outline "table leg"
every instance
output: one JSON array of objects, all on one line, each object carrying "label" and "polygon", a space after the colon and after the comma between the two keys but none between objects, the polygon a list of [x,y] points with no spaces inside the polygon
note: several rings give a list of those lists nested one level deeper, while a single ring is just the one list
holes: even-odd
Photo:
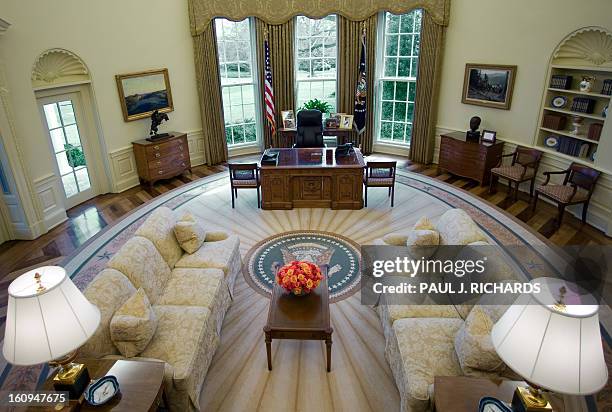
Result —
[{"label": "table leg", "polygon": [[272,370],[271,353],[271,343],[272,341],[271,334],[266,332],[265,335],[265,339],[267,356],[268,370],[270,371]]},{"label": "table leg", "polygon": [[331,370],[331,348],[332,344],[331,333],[325,340],[326,347],[327,363],[327,372],[330,372]]}]

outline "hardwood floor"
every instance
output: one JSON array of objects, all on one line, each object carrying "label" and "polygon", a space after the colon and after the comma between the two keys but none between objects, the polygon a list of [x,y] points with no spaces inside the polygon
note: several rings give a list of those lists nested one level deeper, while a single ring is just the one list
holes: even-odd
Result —
[{"label": "hardwood floor", "polygon": [[[68,220],[34,241],[10,241],[0,245],[0,279],[4,278],[10,273],[14,275],[30,267],[50,261],[54,263],[72,254],[89,239],[95,235],[106,226],[118,220],[127,213],[146,202],[172,189],[206,176],[227,171],[226,165],[193,167],[193,173],[156,183],[153,188],[138,186],[121,193],[100,195],[68,211]],[[402,157],[374,154],[365,159],[377,160],[388,159],[397,160],[399,169],[420,173],[446,182],[463,189],[505,210],[557,245],[612,244],[612,239],[605,236],[602,232],[566,213],[562,226],[557,230],[555,223],[557,209],[543,202],[539,202],[536,212],[531,211],[529,196],[521,192],[517,201],[507,196],[507,186],[500,185],[496,194],[488,194],[488,187],[481,187],[476,182],[447,174],[438,174],[436,165],[425,165],[411,162]],[[256,160],[253,156],[236,158],[235,161],[247,161]]]}]

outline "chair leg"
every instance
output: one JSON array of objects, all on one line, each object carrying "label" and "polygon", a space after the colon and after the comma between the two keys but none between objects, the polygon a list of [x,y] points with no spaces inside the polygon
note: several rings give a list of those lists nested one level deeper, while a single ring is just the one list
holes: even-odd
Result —
[{"label": "chair leg", "polygon": [[495,193],[494,192],[494,186],[496,186],[497,182],[497,177],[495,174],[491,173],[489,190],[489,194]]},{"label": "chair leg", "polygon": [[234,189],[235,193],[235,196],[237,199],[238,195],[238,189],[236,188]]},{"label": "chair leg", "polygon": [[235,208],[235,202],[234,198],[235,190],[234,188],[231,188],[231,196],[232,204],[232,208]]},{"label": "chair leg", "polygon": [[534,193],[533,202],[532,210],[534,213],[536,209],[536,205],[538,200],[538,192],[536,192]]},{"label": "chair leg", "polygon": [[261,207],[260,194],[260,190],[259,185],[256,190],[257,190],[257,207],[259,208]]},{"label": "chair leg", "polygon": [[394,189],[394,184],[391,188],[391,207],[395,206],[394,205],[394,194],[395,190]]},{"label": "chair leg", "polygon": [[364,186],[365,198],[365,207],[367,207],[367,200],[368,186],[366,186],[368,185]]},{"label": "chair leg", "polygon": [[392,196],[391,195],[392,188],[391,185],[388,189],[388,197]]},{"label": "chair leg", "polygon": [[582,218],[582,222],[586,224],[587,212],[589,204],[589,202],[588,201],[583,204]]},{"label": "chair leg", "polygon": [[533,197],[534,193],[535,179],[535,177],[531,179],[530,190],[530,197]]},{"label": "chair leg", "polygon": [[559,214],[558,212],[557,226],[560,227],[562,223],[564,213],[565,209],[565,205],[559,203],[558,208]]},{"label": "chair leg", "polygon": [[520,182],[516,182],[516,186],[514,194],[514,200],[515,202],[518,201],[519,188]]}]

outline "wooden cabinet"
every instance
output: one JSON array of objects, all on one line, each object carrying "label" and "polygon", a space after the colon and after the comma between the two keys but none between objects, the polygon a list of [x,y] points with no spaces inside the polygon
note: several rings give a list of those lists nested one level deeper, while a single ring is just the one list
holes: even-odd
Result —
[{"label": "wooden cabinet", "polygon": [[191,173],[191,168],[188,143],[186,134],[174,132],[170,132],[171,137],[154,142],[150,142],[144,139],[133,142],[133,147],[139,178],[142,183],[146,182],[151,186],[158,180],[170,178],[181,174],[188,169]]},{"label": "wooden cabinet", "polygon": [[454,132],[441,135],[439,162],[438,167],[456,175],[476,180],[482,185],[488,184],[490,177],[490,172],[491,168],[495,167],[501,157],[503,148],[503,141],[498,141],[493,144],[489,144],[466,141],[464,132]]}]

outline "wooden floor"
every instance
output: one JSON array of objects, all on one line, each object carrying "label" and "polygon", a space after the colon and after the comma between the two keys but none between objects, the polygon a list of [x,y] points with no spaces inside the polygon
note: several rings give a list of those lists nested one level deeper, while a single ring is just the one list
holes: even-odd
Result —
[{"label": "wooden floor", "polygon": [[[98,196],[68,211],[69,219],[48,233],[33,241],[10,241],[0,245],[0,280],[11,272],[50,261],[56,261],[62,257],[71,255],[82,245],[106,226],[147,201],[168,191],[202,177],[228,171],[225,165],[217,166],[198,166],[193,169],[193,173],[156,183],[152,189],[139,186],[118,194],[109,194]],[[600,231],[567,214],[561,227],[557,229],[555,223],[557,209],[541,201],[535,213],[529,206],[529,197],[522,192],[517,202],[507,196],[507,187],[501,187],[496,194],[488,194],[488,187],[481,187],[475,182],[446,174],[438,174],[436,166],[412,163],[404,158],[377,154],[367,157],[372,160],[390,159],[397,160],[399,168],[431,176],[461,188],[500,207],[524,222],[557,245],[612,244],[612,239],[607,237]],[[245,157],[238,160],[253,160],[253,157]]]}]

